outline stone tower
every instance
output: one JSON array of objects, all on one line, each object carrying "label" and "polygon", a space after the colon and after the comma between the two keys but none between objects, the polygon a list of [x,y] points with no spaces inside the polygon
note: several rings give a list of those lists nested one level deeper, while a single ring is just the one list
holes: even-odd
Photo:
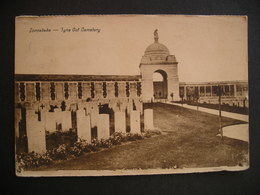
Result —
[{"label": "stone tower", "polygon": [[[167,47],[159,42],[158,30],[156,29],[154,32],[154,43],[148,46],[145,51],[144,56],[142,56],[141,62],[139,66],[140,67],[142,87],[142,96],[144,102],[149,102],[156,99],[163,99],[170,100],[172,99],[171,94],[173,94],[173,101],[180,101],[179,93],[179,89],[178,66],[177,68],[178,63],[174,55],[170,55],[170,53]],[[153,82],[153,74],[156,72],[162,75],[163,79],[162,84]],[[156,93],[159,92],[159,95]]]}]

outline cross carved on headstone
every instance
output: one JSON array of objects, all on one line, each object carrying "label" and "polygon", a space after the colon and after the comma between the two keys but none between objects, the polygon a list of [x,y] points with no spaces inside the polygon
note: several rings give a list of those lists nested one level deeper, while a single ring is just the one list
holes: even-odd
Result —
[{"label": "cross carved on headstone", "polygon": [[40,107],[43,109],[45,106],[42,104]]}]

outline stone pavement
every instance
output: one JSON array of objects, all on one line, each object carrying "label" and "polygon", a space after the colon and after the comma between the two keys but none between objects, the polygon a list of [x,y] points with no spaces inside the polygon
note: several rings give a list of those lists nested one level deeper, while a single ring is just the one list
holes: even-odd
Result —
[{"label": "stone pavement", "polygon": [[249,130],[248,132],[249,127],[248,124],[238,124],[240,125],[235,125],[224,127],[223,128],[223,136],[244,141],[249,142]]},{"label": "stone pavement", "polygon": [[[239,120],[247,122],[249,121],[249,117],[250,116],[246,115],[235,113],[223,111],[221,112],[222,116],[230,118]],[[219,111],[217,110],[207,108],[199,107],[198,106],[198,110],[202,112],[211,113],[209,114],[219,115]],[[192,110],[197,110],[197,106],[187,105],[188,104],[183,104],[183,107],[185,108],[194,109]],[[165,102],[168,104],[170,104],[182,107],[182,105],[178,103]]]}]

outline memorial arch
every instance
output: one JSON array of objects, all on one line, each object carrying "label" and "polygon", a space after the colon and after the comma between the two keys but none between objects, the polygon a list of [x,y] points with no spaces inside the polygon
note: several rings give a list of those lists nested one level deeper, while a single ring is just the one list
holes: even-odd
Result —
[{"label": "memorial arch", "polygon": [[167,73],[165,71],[158,69],[160,70],[156,70],[153,74],[153,86],[154,98],[155,100],[162,99],[167,99],[168,92],[167,85]]},{"label": "memorial arch", "polygon": [[[144,55],[141,60],[140,66],[142,89],[142,96],[144,102],[150,102],[156,99],[162,99],[166,99],[171,100],[171,94],[173,94],[173,101],[180,101],[179,93],[179,89],[178,66],[177,68],[178,63],[174,55],[170,55],[168,48],[164,45],[158,42],[159,39],[158,34],[156,29],[154,35],[154,42],[146,48]],[[163,81],[159,82],[154,82],[153,77],[155,73],[159,73],[163,76]]]}]

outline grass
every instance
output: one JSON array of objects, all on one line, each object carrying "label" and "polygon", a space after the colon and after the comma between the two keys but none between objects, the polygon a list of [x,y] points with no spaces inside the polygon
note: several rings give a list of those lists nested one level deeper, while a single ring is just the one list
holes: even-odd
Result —
[{"label": "grass", "polygon": [[[144,104],[144,108],[154,108],[154,122],[155,126],[160,128],[164,133],[158,136],[117,146],[101,151],[94,153],[84,154],[76,159],[55,163],[47,167],[42,167],[36,170],[78,170],[82,169],[89,170],[105,170],[128,169],[167,168],[187,168],[206,167],[248,165],[248,143],[241,141],[228,138],[224,138],[223,144],[218,136],[218,118],[217,116],[172,105],[168,105],[160,103]],[[223,117],[223,125],[227,126],[235,124],[241,124],[245,122]]]}]

